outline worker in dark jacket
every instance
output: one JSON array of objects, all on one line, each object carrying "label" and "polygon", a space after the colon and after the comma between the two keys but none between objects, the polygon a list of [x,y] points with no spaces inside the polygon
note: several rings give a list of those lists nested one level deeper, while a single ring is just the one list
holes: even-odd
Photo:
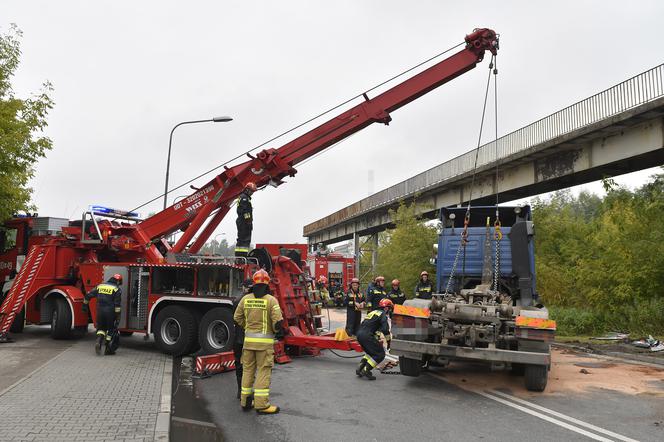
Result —
[{"label": "worker in dark jacket", "polygon": [[251,239],[253,226],[253,210],[251,202],[251,196],[257,189],[255,183],[249,181],[237,201],[237,217],[236,221],[237,233],[237,237],[235,249],[235,256],[242,257],[247,256],[250,250]]},{"label": "worker in dark jacket", "polygon": [[[237,386],[237,398],[240,399],[241,395],[241,387],[243,367],[241,360],[243,348],[244,336],[244,330],[238,323],[234,321],[234,327],[235,337],[233,347],[235,367]],[[243,296],[251,293],[253,280],[249,278],[243,282],[242,286]],[[233,313],[234,313],[242,297],[235,299],[233,303]]]},{"label": "worker in dark jacket", "polygon": [[397,279],[393,279],[391,283],[392,288],[388,295],[388,299],[389,299],[396,305],[401,305],[405,302],[406,298],[405,294],[401,290],[400,285],[400,281]]},{"label": "worker in dark jacket", "polygon": [[429,275],[427,271],[422,271],[420,275],[420,279],[417,284],[415,288],[415,297],[419,299],[432,299],[432,284],[429,279]]},{"label": "worker in dark jacket", "polygon": [[385,288],[385,279],[382,275],[375,278],[375,284],[369,288],[367,292],[367,306],[370,310],[375,308],[379,305],[380,300],[387,297],[387,292]]},{"label": "worker in dark jacket", "polygon": [[353,278],[351,281],[350,287],[345,296],[345,303],[347,308],[346,325],[346,333],[350,336],[356,336],[358,330],[361,322],[361,310],[365,305],[365,298],[360,289],[360,282],[358,278]]},{"label": "worker in dark jacket", "polygon": [[383,334],[387,342],[388,350],[390,346],[391,337],[388,319],[389,315],[393,309],[394,305],[389,299],[382,299],[374,310],[370,311],[360,326],[357,335],[357,339],[365,353],[356,371],[357,376],[361,377],[365,377],[370,380],[377,379],[371,374],[372,369],[382,362],[386,354],[382,344],[378,338],[379,332]]},{"label": "worker in dark jacket", "polygon": [[98,285],[84,297],[84,311],[88,311],[88,305],[91,298],[97,298],[96,309],[96,325],[97,329],[96,336],[95,352],[100,356],[103,345],[105,348],[105,354],[114,354],[115,351],[111,345],[112,335],[113,331],[117,332],[117,326],[116,321],[119,320],[121,309],[121,297],[122,291],[120,287],[122,283],[122,276],[119,274],[114,274],[107,282]]}]

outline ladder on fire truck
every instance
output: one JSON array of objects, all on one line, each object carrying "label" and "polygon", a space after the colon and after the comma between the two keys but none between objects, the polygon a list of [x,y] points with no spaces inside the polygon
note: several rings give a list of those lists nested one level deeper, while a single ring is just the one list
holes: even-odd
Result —
[{"label": "ladder on fire truck", "polygon": [[47,264],[51,255],[55,252],[56,245],[36,245],[31,248],[21,268],[0,308],[0,342],[10,342],[8,334],[11,327],[20,311],[28,300],[38,292],[41,285],[42,279],[45,275],[48,280],[47,286],[52,283],[52,271]]}]

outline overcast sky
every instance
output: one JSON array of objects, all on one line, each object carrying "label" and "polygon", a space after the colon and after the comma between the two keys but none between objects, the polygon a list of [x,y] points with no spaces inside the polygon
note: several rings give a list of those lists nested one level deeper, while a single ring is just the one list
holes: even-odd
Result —
[{"label": "overcast sky", "polygon": [[[505,134],[663,62],[661,27],[664,19],[664,1],[451,2],[437,1],[186,1],[57,1],[3,0],[0,27],[4,31],[14,22],[24,31],[22,63],[13,82],[19,97],[38,90],[44,79],[53,82],[55,107],[49,118],[48,134],[53,140],[53,150],[37,166],[33,196],[41,215],[77,218],[90,203],[130,209],[162,193],[169,131],[179,121],[231,115],[234,122],[185,126],[175,132],[171,170],[171,187],[226,160],[461,41],[475,27],[490,27],[502,35],[499,56],[499,134]],[[368,170],[375,170],[375,192],[473,148],[476,142],[488,58],[477,68],[393,113],[391,126],[373,125],[300,167],[298,174],[285,185],[257,193],[254,198],[254,242],[302,242],[302,227],[368,195]],[[236,236],[233,213],[216,229],[233,242]],[[649,171],[624,177],[617,181],[633,186],[643,182]],[[160,210],[161,200],[140,212]],[[169,203],[188,192],[177,191],[169,197]],[[269,145],[277,148],[291,138]],[[201,186],[213,176],[197,181]]]}]

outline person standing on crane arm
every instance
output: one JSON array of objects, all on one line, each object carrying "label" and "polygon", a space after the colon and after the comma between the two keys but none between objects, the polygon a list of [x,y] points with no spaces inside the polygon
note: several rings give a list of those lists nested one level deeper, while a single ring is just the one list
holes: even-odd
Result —
[{"label": "person standing on crane arm", "polygon": [[252,291],[241,299],[234,314],[234,321],[244,329],[245,335],[242,354],[242,362],[243,370],[240,402],[243,410],[248,412],[253,406],[259,414],[274,414],[280,411],[279,407],[270,404],[269,397],[271,374],[274,363],[274,340],[283,338],[283,316],[277,300],[269,292],[270,276],[265,270],[261,269],[254,273]]},{"label": "person standing on crane arm", "polygon": [[237,233],[237,237],[235,249],[235,256],[246,257],[250,250],[251,239],[253,227],[253,210],[251,200],[251,196],[257,189],[256,184],[252,182],[248,182],[237,200],[237,217],[236,221]]},{"label": "person standing on crane arm", "polygon": [[394,307],[393,301],[386,299],[382,299],[374,310],[370,311],[360,326],[357,335],[357,339],[365,353],[356,371],[356,375],[360,377],[365,377],[370,380],[376,379],[370,371],[384,360],[386,354],[383,346],[378,338],[378,334],[382,333],[387,342],[387,348],[390,349],[391,337],[388,318]]},{"label": "person standing on crane arm", "polygon": [[91,291],[85,295],[84,300],[83,310],[88,312],[88,305],[91,298],[97,298],[96,311],[96,324],[97,330],[96,335],[95,352],[101,356],[102,346],[105,347],[104,354],[114,354],[117,346],[117,342],[112,343],[113,335],[117,333],[117,326],[116,321],[119,320],[121,309],[121,301],[122,291],[120,287],[123,279],[121,274],[115,274],[105,283],[99,284]]},{"label": "person standing on crane arm", "polygon": [[429,275],[427,271],[421,271],[420,278],[415,288],[415,298],[422,299],[432,299],[432,284],[429,279]]},{"label": "person standing on crane arm", "polygon": [[345,303],[347,307],[346,326],[346,333],[350,336],[356,336],[358,330],[361,322],[362,309],[365,305],[365,298],[360,289],[360,282],[358,278],[353,278],[351,281],[350,287],[345,297]]}]

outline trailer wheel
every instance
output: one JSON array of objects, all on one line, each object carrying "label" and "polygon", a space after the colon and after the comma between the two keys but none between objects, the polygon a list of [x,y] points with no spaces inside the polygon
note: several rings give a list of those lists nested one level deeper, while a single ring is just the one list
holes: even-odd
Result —
[{"label": "trailer wheel", "polygon": [[548,378],[548,370],[547,366],[543,365],[525,365],[525,375],[524,379],[527,390],[540,392],[544,390],[546,386]]},{"label": "trailer wheel", "polygon": [[419,377],[421,373],[422,361],[418,359],[413,359],[400,356],[399,361],[400,370],[402,375],[414,377]]},{"label": "trailer wheel", "polygon": [[232,313],[229,308],[217,307],[205,313],[201,320],[199,330],[199,342],[204,354],[210,354],[228,351],[232,349],[235,336],[235,329],[233,321]]},{"label": "trailer wheel", "polygon": [[164,307],[157,315],[154,330],[155,340],[159,349],[168,354],[175,356],[180,356],[186,354],[197,345],[198,325],[195,317],[186,307],[175,305]]},{"label": "trailer wheel", "polygon": [[51,312],[51,337],[57,340],[71,338],[71,331],[72,313],[66,300],[58,297],[53,302],[53,308]]},{"label": "trailer wheel", "polygon": [[25,307],[23,307],[19,313],[16,316],[10,328],[10,332],[13,333],[22,333],[24,329],[25,321]]}]

